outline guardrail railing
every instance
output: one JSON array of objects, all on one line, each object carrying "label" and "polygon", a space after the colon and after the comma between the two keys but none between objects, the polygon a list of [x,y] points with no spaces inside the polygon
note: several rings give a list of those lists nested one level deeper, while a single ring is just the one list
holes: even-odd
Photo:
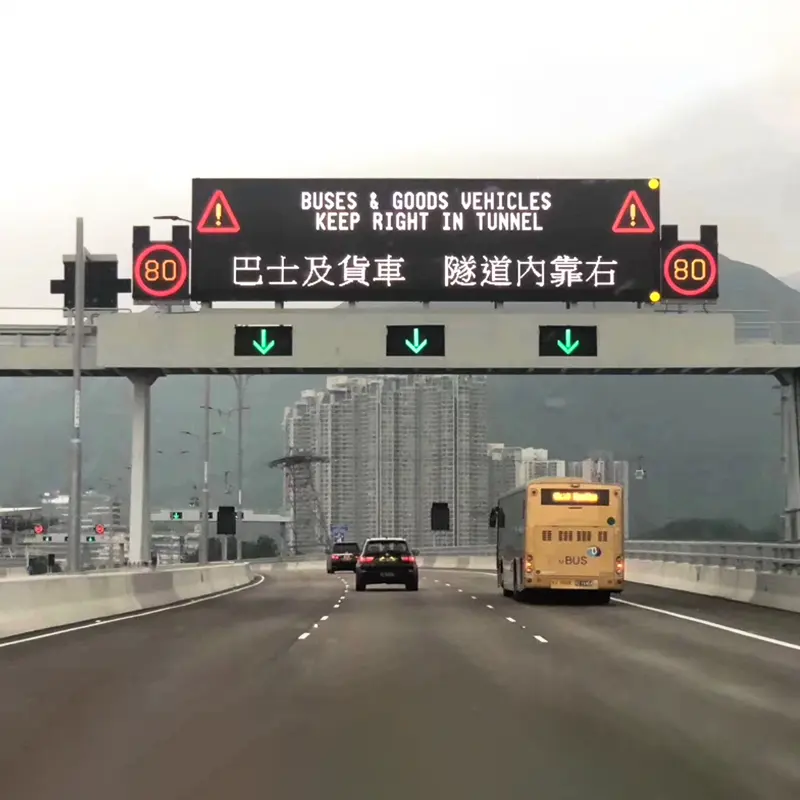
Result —
[{"label": "guardrail railing", "polygon": [[795,573],[800,574],[800,544],[785,542],[728,542],[629,540],[626,546],[628,559],[662,561],[728,567],[766,572]]},{"label": "guardrail railing", "polygon": [[[631,560],[646,560],[728,567],[762,572],[800,574],[800,543],[778,542],[726,542],[643,540],[627,540],[626,545],[627,558]],[[495,548],[490,544],[419,548],[419,556],[494,556]],[[322,552],[298,556],[286,556],[267,559],[247,559],[252,563],[259,563],[324,560],[325,556]]]}]

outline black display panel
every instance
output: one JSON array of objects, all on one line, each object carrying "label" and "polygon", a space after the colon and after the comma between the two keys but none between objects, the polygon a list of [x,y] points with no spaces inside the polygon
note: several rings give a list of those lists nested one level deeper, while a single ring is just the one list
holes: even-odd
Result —
[{"label": "black display panel", "polygon": [[191,297],[197,301],[386,301],[646,301],[661,285],[660,214],[659,180],[275,179],[194,179],[192,201],[193,227]]},{"label": "black display panel", "polygon": [[235,326],[234,356],[259,357],[270,357],[291,356],[293,351],[293,330],[291,326]]},{"label": "black display panel", "polygon": [[539,357],[594,357],[598,355],[597,332],[597,326],[539,326]]},{"label": "black display panel", "polygon": [[445,356],[445,325],[391,325],[387,327],[386,346],[386,356],[408,356],[423,357],[436,356],[441,357]]}]

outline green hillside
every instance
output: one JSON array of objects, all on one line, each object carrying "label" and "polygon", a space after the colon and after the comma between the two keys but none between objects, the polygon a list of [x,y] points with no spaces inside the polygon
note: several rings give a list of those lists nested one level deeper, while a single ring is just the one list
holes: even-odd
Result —
[{"label": "green hillside", "polygon": [[[592,450],[610,450],[621,458],[644,459],[649,479],[636,484],[631,504],[640,526],[661,524],[679,517],[727,517],[756,527],[781,510],[783,484],[780,459],[779,397],[774,380],[766,377],[674,376],[515,376],[490,379],[490,441],[548,448],[553,456],[576,460]],[[0,423],[5,457],[0,464],[0,501],[8,505],[32,501],[40,490],[67,486],[69,423],[71,410],[69,381],[60,379],[0,379]],[[173,377],[157,381],[153,390],[153,446],[154,451],[153,498],[158,505],[185,503],[201,473],[198,442],[178,431],[201,432],[202,377]],[[280,501],[280,475],[264,465],[283,451],[281,420],[284,406],[296,399],[303,388],[319,388],[325,381],[318,376],[258,376],[250,380],[247,392],[246,461],[246,502],[260,508],[277,507]],[[123,379],[87,379],[85,403],[85,476],[88,484],[125,479],[129,460],[130,388]],[[742,315],[746,319],[800,320],[800,294],[756,267],[723,259],[720,308],[768,312]],[[223,435],[214,437],[212,502],[223,501],[223,473],[235,466],[235,425],[232,417]],[[234,382],[228,377],[214,377],[212,406],[228,411],[235,406]],[[214,429],[224,427],[224,417],[215,413]]]}]

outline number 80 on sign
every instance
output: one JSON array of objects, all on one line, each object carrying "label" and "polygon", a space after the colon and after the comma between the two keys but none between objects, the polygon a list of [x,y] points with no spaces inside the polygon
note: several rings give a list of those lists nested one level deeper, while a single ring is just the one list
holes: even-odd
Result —
[{"label": "number 80 on sign", "polygon": [[716,257],[710,250],[698,243],[682,243],[673,248],[665,257],[663,263],[663,293],[664,297],[706,299],[716,299],[718,295],[718,266]]},{"label": "number 80 on sign", "polygon": [[134,299],[149,301],[181,300],[189,297],[188,284],[189,270],[186,256],[173,245],[165,243],[156,243],[144,248],[136,258],[133,269]]}]

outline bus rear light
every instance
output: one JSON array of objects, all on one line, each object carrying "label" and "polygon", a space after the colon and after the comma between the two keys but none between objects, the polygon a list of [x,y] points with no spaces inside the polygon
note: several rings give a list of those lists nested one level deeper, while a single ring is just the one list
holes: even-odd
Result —
[{"label": "bus rear light", "polygon": [[622,556],[618,556],[616,560],[615,570],[618,575],[622,575],[624,572],[624,559]]}]

